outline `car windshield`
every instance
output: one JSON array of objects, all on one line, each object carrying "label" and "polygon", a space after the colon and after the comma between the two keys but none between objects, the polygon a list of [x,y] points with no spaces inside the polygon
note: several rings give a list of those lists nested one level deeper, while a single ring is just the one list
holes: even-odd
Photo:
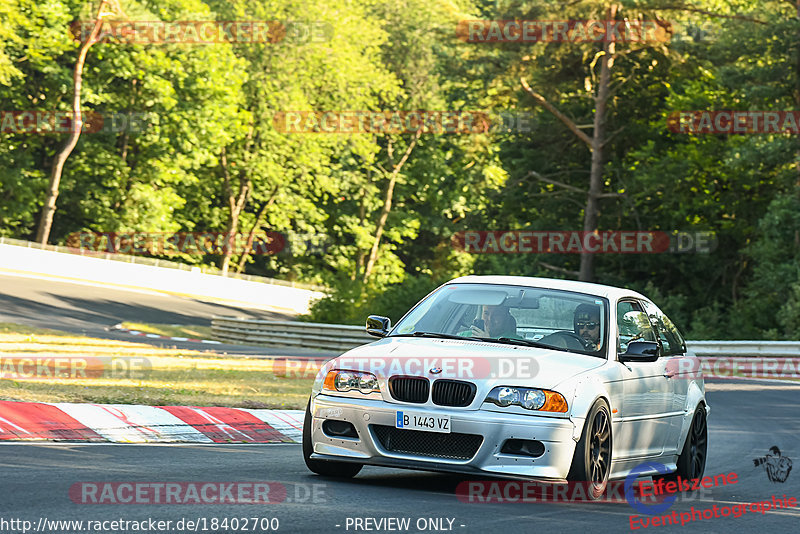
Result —
[{"label": "car windshield", "polygon": [[608,302],[605,298],[580,293],[542,288],[492,284],[446,284],[423,300],[396,324],[389,336],[462,337],[509,344],[539,346],[561,351],[606,357],[608,314]]}]

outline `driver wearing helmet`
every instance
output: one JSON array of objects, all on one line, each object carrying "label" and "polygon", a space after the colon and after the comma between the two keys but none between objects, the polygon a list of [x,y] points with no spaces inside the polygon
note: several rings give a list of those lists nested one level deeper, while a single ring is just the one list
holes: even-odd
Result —
[{"label": "driver wearing helmet", "polygon": [[587,350],[592,351],[598,351],[601,347],[600,324],[600,310],[599,306],[588,304],[581,304],[575,309],[574,316],[574,332],[581,337]]}]

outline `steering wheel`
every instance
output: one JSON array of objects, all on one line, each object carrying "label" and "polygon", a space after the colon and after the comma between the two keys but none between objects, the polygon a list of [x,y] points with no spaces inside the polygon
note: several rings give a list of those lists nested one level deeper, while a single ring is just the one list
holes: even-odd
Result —
[{"label": "steering wheel", "polygon": [[[558,331],[543,337],[537,342],[558,346],[561,348],[584,351],[589,350],[589,347],[583,338],[574,332],[564,330],[562,331]],[[561,347],[561,343],[554,343],[550,340],[557,340],[563,342],[564,347]]]},{"label": "steering wheel", "polygon": [[455,331],[459,331],[463,328],[462,327],[468,330],[469,330],[472,325],[468,322],[465,322],[461,319],[459,319],[456,324],[454,328],[455,328]]}]

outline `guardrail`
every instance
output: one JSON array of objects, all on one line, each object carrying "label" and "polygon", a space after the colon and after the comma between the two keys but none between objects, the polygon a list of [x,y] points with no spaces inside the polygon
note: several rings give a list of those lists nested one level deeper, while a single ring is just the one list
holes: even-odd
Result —
[{"label": "guardrail", "polygon": [[[296,322],[290,321],[271,321],[225,317],[214,317],[212,321],[212,333],[216,340],[279,346],[289,346],[333,350],[348,350],[378,339],[367,334],[362,326]],[[790,341],[728,341],[702,340],[700,341],[687,341],[687,349],[699,357],[716,357],[723,356],[746,357],[800,357],[800,342]]]},{"label": "guardrail", "polygon": [[357,326],[283,321],[273,321],[224,317],[212,317],[212,333],[214,338],[220,341],[236,342],[274,346],[287,346],[291,347],[345,351],[378,339],[365,332],[364,327]]},{"label": "guardrail", "polygon": [[758,357],[800,357],[800,342],[792,341],[730,341],[704,340],[702,341],[687,341],[687,349],[695,353],[698,357],[725,356]]}]

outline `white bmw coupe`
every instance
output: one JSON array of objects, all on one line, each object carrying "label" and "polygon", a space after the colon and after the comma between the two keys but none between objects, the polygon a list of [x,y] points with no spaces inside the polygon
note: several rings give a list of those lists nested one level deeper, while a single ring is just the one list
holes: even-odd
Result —
[{"label": "white bmw coupe", "polygon": [[[387,317],[369,316],[366,331],[383,339],[354,349],[326,363],[315,379],[303,429],[303,454],[309,470],[325,476],[353,477],[366,465],[485,475],[555,482],[575,481],[589,484],[591,498],[600,498],[609,480],[623,478],[643,462],[664,464],[669,472],[664,477],[702,478],[707,452],[707,403],[698,360],[688,353],[679,329],[649,300],[635,291],[595,284],[551,279],[502,276],[467,276],[450,281],[426,296],[392,328]],[[639,475],[663,476],[659,471],[643,472]]]}]

